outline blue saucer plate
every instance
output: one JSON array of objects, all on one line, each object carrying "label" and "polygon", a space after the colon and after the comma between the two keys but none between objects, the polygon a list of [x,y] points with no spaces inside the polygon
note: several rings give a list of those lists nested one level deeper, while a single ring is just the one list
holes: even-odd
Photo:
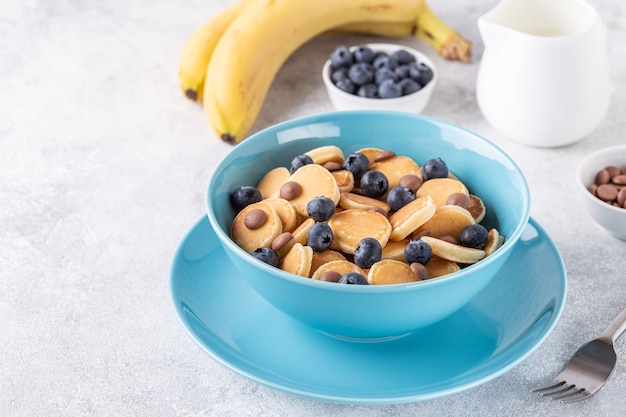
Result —
[{"label": "blue saucer plate", "polygon": [[176,312],[183,326],[194,341],[213,358],[238,374],[269,387],[303,397],[332,402],[355,404],[390,404],[422,401],[452,394],[477,386],[501,375],[521,362],[541,344],[554,328],[562,312],[566,293],[566,273],[559,251],[546,233],[532,218],[505,265],[491,283],[466,306],[445,320],[405,336],[387,340],[369,341],[346,340],[321,333],[292,319],[275,309],[253,290],[231,265],[207,219],[203,217],[191,230],[182,242],[173,260],[170,281],[171,298]]}]

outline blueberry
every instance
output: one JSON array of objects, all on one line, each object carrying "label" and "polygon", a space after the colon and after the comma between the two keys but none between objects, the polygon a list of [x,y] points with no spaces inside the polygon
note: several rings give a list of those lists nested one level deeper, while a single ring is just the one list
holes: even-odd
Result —
[{"label": "blueberry", "polygon": [[407,51],[403,49],[399,49],[391,54],[390,59],[398,65],[402,65],[411,63],[416,61],[416,59],[412,54]]},{"label": "blueberry", "polygon": [[309,156],[305,154],[297,155],[293,160],[292,159],[290,172],[293,173],[303,166],[305,165],[312,164],[314,163],[313,159]]},{"label": "blueberry", "polygon": [[340,80],[348,79],[348,69],[345,67],[332,71],[331,75],[331,79],[333,83],[337,84]]},{"label": "blueberry", "polygon": [[388,179],[381,171],[371,170],[366,172],[362,175],[361,180],[360,187],[362,192],[365,196],[373,198],[377,198],[383,196],[388,190]]},{"label": "blueberry", "polygon": [[372,66],[377,70],[379,69],[386,68],[393,70],[393,69],[395,65],[394,64],[390,59],[389,55],[383,52],[378,52],[372,62]]},{"label": "blueberry", "polygon": [[416,92],[423,88],[422,87],[419,83],[414,80],[410,78],[404,78],[398,83],[400,86],[402,90],[402,95],[408,95]]},{"label": "blueberry", "polygon": [[394,98],[402,96],[402,90],[400,86],[394,80],[388,79],[382,82],[379,86],[379,96],[382,98]]},{"label": "blueberry", "polygon": [[280,261],[278,253],[270,248],[266,247],[258,248],[251,252],[251,255],[257,259],[272,266],[277,267],[279,266],[279,261]]},{"label": "blueberry", "polygon": [[478,249],[483,249],[486,243],[487,239],[488,233],[487,229],[483,226],[479,224],[474,224],[465,227],[461,230],[459,238],[459,243],[463,246]]},{"label": "blueberry", "polygon": [[356,93],[358,96],[368,98],[379,98],[378,93],[378,86],[373,83],[369,83],[371,84],[366,84],[362,86],[360,86]]},{"label": "blueberry", "polygon": [[311,218],[318,222],[323,222],[331,218],[335,211],[336,206],[333,200],[329,198],[324,196],[319,196],[321,197],[316,197],[310,200],[307,205],[307,212]]},{"label": "blueberry", "polygon": [[432,257],[432,251],[431,247],[427,243],[420,239],[418,240],[411,240],[405,248],[404,252],[404,256],[406,261],[409,265],[415,262],[425,265]]},{"label": "blueberry", "polygon": [[359,180],[365,172],[369,171],[369,161],[367,157],[363,154],[359,153],[354,153],[347,156],[344,160],[342,167],[346,169],[352,173],[355,180]]},{"label": "blueberry", "polygon": [[397,80],[396,74],[395,73],[392,69],[388,68],[382,68],[375,71],[375,82],[378,86],[379,85],[384,81],[388,79],[395,81]]},{"label": "blueberry", "polygon": [[354,260],[355,264],[361,268],[369,268],[375,263],[379,261],[382,257],[382,247],[379,241],[375,239],[370,237],[366,237],[361,240],[357,246],[355,250],[354,256]]},{"label": "blueberry", "polygon": [[409,65],[407,64],[397,66],[394,70],[394,72],[398,80],[400,80],[409,77]]},{"label": "blueberry", "polygon": [[348,73],[349,78],[352,83],[359,86],[364,85],[370,83],[374,80],[374,71],[372,66],[367,63],[361,62],[353,65],[349,68]]},{"label": "blueberry", "polygon": [[230,196],[230,201],[234,209],[238,212],[248,205],[261,201],[262,197],[260,191],[254,187],[250,186],[240,186],[233,191]]},{"label": "blueberry", "polygon": [[415,199],[415,196],[412,190],[407,187],[400,186],[396,186],[391,189],[387,197],[387,203],[392,211],[396,211],[403,207]]},{"label": "blueberry", "polygon": [[337,82],[335,84],[339,89],[345,92],[350,94],[354,94],[356,90],[356,86],[351,82],[349,78],[344,78],[346,79],[341,79]]},{"label": "blueberry", "polygon": [[367,280],[364,276],[357,272],[349,272],[343,275],[342,275],[338,282],[338,283],[342,284],[363,285],[369,285],[368,281]]},{"label": "blueberry", "polygon": [[376,55],[373,50],[367,46],[363,45],[356,48],[353,52],[353,58],[354,62],[358,62],[371,63]]},{"label": "blueberry", "polygon": [[425,162],[422,168],[423,178],[424,181],[435,178],[444,178],[448,177],[449,172],[446,163],[440,158],[435,158],[429,160]]},{"label": "blueberry", "polygon": [[432,69],[424,63],[418,63],[416,69],[417,67],[417,74],[410,73],[410,76],[418,82],[423,86],[424,86],[433,79],[434,75]]},{"label": "blueberry", "polygon": [[328,249],[333,241],[334,235],[329,225],[325,223],[315,223],[307,233],[306,240],[306,244],[312,248],[316,252],[322,252]]},{"label": "blueberry", "polygon": [[338,46],[332,53],[330,57],[331,64],[332,68],[336,69],[344,67],[349,67],[352,63],[352,54],[349,49],[345,46]]}]

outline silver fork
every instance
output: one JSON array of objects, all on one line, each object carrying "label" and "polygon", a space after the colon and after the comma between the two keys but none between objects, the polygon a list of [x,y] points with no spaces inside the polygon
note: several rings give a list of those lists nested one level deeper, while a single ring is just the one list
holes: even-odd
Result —
[{"label": "silver fork", "polygon": [[613,345],[626,329],[626,308],[617,316],[599,337],[580,346],[561,373],[548,383],[532,390],[532,392],[537,392],[544,396],[549,397],[553,400],[559,400],[563,403],[570,403],[585,399],[596,393],[605,383],[611,374],[616,364],[617,356]]}]

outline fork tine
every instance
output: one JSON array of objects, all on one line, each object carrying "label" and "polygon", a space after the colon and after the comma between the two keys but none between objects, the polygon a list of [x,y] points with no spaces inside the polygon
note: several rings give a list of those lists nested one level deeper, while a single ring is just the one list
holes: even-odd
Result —
[{"label": "fork tine", "polygon": [[555,389],[565,384],[565,381],[555,379],[548,383],[544,385],[538,387],[532,390],[531,392],[540,392]]},{"label": "fork tine", "polygon": [[569,397],[560,400],[561,403],[573,403],[587,398],[593,394],[588,391],[583,389],[580,389],[578,393],[574,394]]},{"label": "fork tine", "polygon": [[552,399],[556,399],[564,397],[569,395],[574,392],[572,390],[576,388],[575,385],[567,384],[565,383],[556,389],[550,391],[546,391],[541,393],[540,394],[545,397],[549,397]]},{"label": "fork tine", "polygon": [[585,389],[583,388],[576,389],[576,385],[570,385],[567,390],[565,390],[561,393],[557,395],[551,396],[549,397],[553,400],[560,400],[562,401],[566,399],[573,398],[585,392]]}]

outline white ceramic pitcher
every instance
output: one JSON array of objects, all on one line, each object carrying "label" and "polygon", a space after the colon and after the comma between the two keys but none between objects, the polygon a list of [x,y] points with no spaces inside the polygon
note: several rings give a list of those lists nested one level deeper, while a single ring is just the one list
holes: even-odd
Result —
[{"label": "white ceramic pitcher", "polygon": [[493,127],[515,141],[536,147],[553,147],[571,144],[589,135],[605,117],[609,107],[611,90],[606,43],[606,30],[596,10],[583,0],[503,0],[495,8],[478,19],[478,26],[485,47],[479,68],[476,88],[478,104],[484,116]]}]

